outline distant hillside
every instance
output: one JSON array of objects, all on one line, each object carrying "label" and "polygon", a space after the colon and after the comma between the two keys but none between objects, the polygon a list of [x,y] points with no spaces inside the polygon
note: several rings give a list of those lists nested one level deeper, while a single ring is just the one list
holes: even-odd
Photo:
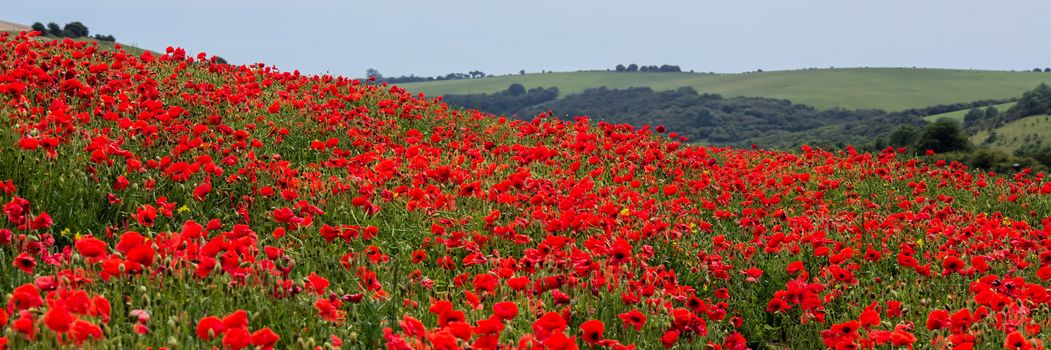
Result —
[{"label": "distant hillside", "polygon": [[[924,117],[924,121],[933,122],[945,118],[954,120],[963,124],[965,115],[971,110],[969,109],[961,109],[955,111],[931,115]],[[992,107],[999,111],[1005,111],[1014,105],[1016,102],[1005,102],[1007,103],[993,104],[983,108]]]},{"label": "distant hillside", "polygon": [[0,20],[0,32],[10,32],[27,31],[32,29],[29,26],[11,22]]},{"label": "distant hillside", "polygon": [[[100,49],[107,50],[115,50],[116,45],[120,45],[129,54],[137,56],[148,50],[122,43],[97,40],[96,38],[85,36],[86,37],[73,38],[72,40],[97,43]],[[25,31],[30,31],[32,30],[31,26],[5,21],[0,20],[0,32],[6,32],[15,33]],[[48,36],[40,36],[39,40],[59,40],[63,38],[59,38]]]},{"label": "distant hillside", "polygon": [[544,73],[402,84],[398,85],[411,91],[423,92],[429,95],[494,93],[507,89],[510,84],[518,83],[529,89],[540,87],[557,87],[562,97],[589,89],[604,86],[614,90],[632,87],[649,87],[657,91],[675,90],[680,87],[689,86],[703,93],[715,93],[728,97],[742,96],[784,99],[822,109],[837,107],[852,109],[881,109],[892,111],[963,102],[1016,97],[1042,82],[1051,82],[1051,73],[897,68],[848,68],[844,69],[821,69],[732,74],[621,72],[594,71],[558,73]]},{"label": "distant hillside", "polygon": [[988,146],[1008,152],[1013,152],[1022,147],[1028,145],[1051,146],[1051,116],[1045,115],[1034,115],[1011,121],[992,129],[980,130],[970,137],[972,143],[977,145]]}]

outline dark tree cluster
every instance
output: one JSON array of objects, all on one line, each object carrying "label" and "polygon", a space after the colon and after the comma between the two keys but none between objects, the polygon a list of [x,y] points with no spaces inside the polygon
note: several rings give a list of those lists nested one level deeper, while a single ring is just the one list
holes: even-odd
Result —
[{"label": "dark tree cluster", "polygon": [[547,88],[537,87],[527,90],[523,85],[515,83],[509,86],[507,90],[490,94],[456,95],[444,95],[443,100],[450,106],[475,109],[501,115],[514,115],[516,111],[547,102],[554,101],[558,96],[559,90],[555,87]]},{"label": "dark tree cluster", "polygon": [[533,99],[519,103],[507,103],[504,96],[521,93],[522,88],[513,86],[507,91],[491,95],[445,96],[446,102],[454,106],[474,108],[495,114],[516,115],[525,118],[549,111],[560,117],[588,116],[594,119],[614,123],[624,123],[636,126],[651,125],[664,125],[667,129],[692,140],[715,144],[746,146],[754,143],[766,146],[793,146],[804,143],[828,145],[871,144],[873,135],[889,135],[897,125],[906,124],[923,125],[923,120],[913,114],[892,114],[877,110],[850,110],[836,109],[820,111],[808,106],[777,99],[746,97],[725,98],[716,94],[701,94],[691,87],[684,87],[671,91],[655,91],[649,88],[610,89],[602,87],[557,99],[552,95],[549,100]]},{"label": "dark tree cluster", "polygon": [[615,71],[620,72],[680,72],[682,71],[680,67],[676,65],[667,65],[667,64],[659,66],[653,65],[645,66],[641,66],[634,64],[630,64],[626,66],[622,64],[618,64],[615,68]]},{"label": "dark tree cluster", "polygon": [[1032,69],[1032,72],[1038,72],[1051,73],[1051,68],[1048,68],[1046,67],[1042,69],[1038,67]]},{"label": "dark tree cluster", "polygon": [[66,24],[60,27],[57,23],[51,22],[46,25],[40,22],[36,22],[31,26],[34,31],[37,31],[45,35],[57,38],[74,38],[91,37],[100,41],[116,42],[114,35],[104,35],[98,34],[91,36],[88,27],[79,21],[75,21]]}]

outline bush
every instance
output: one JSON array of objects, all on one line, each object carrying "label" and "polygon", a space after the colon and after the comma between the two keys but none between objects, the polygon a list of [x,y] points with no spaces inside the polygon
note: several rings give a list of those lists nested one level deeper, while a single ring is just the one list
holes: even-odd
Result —
[{"label": "bush", "polygon": [[957,122],[950,119],[941,119],[934,123],[928,125],[918,140],[916,146],[917,151],[933,150],[934,152],[941,153],[960,151],[969,151],[972,147],[970,142]]},{"label": "bush", "polygon": [[62,37],[63,35],[63,31],[61,27],[57,24],[53,22],[49,22],[47,26],[47,30],[46,34],[47,34],[54,37]]},{"label": "bush", "polygon": [[78,21],[74,21],[66,24],[63,28],[63,36],[71,38],[76,38],[85,37],[89,35],[89,30],[85,25]]}]

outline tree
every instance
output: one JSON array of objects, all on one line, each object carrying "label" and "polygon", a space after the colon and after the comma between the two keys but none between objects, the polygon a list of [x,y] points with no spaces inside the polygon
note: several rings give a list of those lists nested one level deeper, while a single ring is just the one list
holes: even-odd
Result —
[{"label": "tree", "polygon": [[678,66],[665,64],[660,66],[659,69],[660,72],[681,72],[681,68]]},{"label": "tree", "polygon": [[74,38],[84,37],[89,35],[89,30],[85,25],[78,21],[74,21],[66,24],[63,29],[63,36]]},{"label": "tree", "polygon": [[616,71],[619,72],[623,72],[627,69],[626,68],[623,64],[618,64],[615,68]]},{"label": "tree", "polygon": [[985,112],[978,108],[973,108],[967,112],[964,117],[964,125],[971,125],[986,116]]},{"label": "tree", "polygon": [[897,147],[908,147],[915,143],[920,134],[920,130],[913,125],[905,124],[898,127],[889,137],[889,145]]},{"label": "tree", "polygon": [[520,70],[519,73],[519,75],[524,75],[525,73],[525,71],[524,70]]},{"label": "tree", "polygon": [[639,66],[633,63],[634,64],[629,64],[626,71],[629,72],[635,72],[639,70]]},{"label": "tree", "polygon": [[514,96],[518,96],[526,93],[526,90],[522,84],[514,83],[509,86],[507,90],[510,95]]},{"label": "tree", "polygon": [[969,151],[972,145],[964,134],[959,124],[953,120],[944,118],[927,126],[917,142],[917,150],[933,150],[934,152],[941,153],[957,151]]},{"label": "tree", "polygon": [[53,22],[49,22],[47,26],[47,30],[46,34],[47,34],[54,37],[62,37],[63,33],[63,31],[61,27],[57,24]]},{"label": "tree", "polygon": [[1002,151],[990,148],[982,148],[977,150],[970,155],[969,164],[974,167],[982,169],[994,169],[996,166],[1010,161],[1009,155]]},{"label": "tree", "polygon": [[376,69],[372,68],[368,68],[366,71],[366,78],[374,78],[375,80],[379,80],[383,78],[382,74]]},{"label": "tree", "polygon": [[47,34],[47,29],[45,25],[40,22],[35,22],[32,26],[32,30],[35,31],[39,32],[42,34]]},{"label": "tree", "polygon": [[999,110],[994,106],[990,106],[985,109],[985,110],[984,114],[985,118],[990,119],[995,117],[999,114]]}]

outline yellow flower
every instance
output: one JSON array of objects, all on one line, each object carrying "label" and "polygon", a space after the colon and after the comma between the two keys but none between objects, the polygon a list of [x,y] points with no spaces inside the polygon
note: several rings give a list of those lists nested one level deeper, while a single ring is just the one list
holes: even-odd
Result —
[{"label": "yellow flower", "polygon": [[630,213],[629,209],[628,208],[624,208],[619,212],[620,216],[624,216],[625,217],[629,215]]},{"label": "yellow flower", "polygon": [[183,206],[177,209],[177,211],[179,214],[183,214],[192,210],[185,205],[183,205]]},{"label": "yellow flower", "polygon": [[60,232],[60,236],[64,237],[68,237],[71,233],[71,230],[68,228],[66,228],[61,231]]}]

